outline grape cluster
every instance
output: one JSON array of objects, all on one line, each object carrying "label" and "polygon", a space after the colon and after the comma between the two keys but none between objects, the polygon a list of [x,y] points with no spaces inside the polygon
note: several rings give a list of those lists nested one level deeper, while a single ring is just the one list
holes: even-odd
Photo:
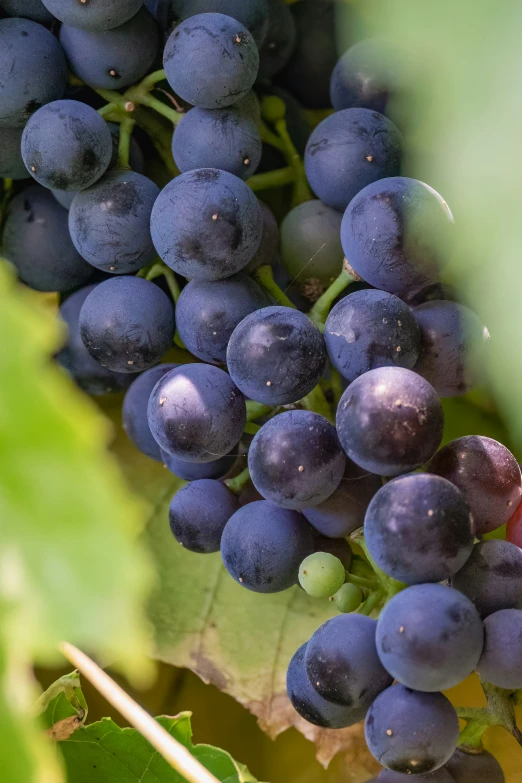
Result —
[{"label": "grape cluster", "polygon": [[[123,427],[136,448],[187,482],[171,500],[169,518],[172,535],[185,549],[202,554],[220,551],[226,571],[243,587],[263,594],[299,585],[314,599],[329,599],[338,611],[297,650],[288,667],[287,692],[298,714],[315,725],[335,730],[365,719],[367,747],[383,767],[380,783],[395,783],[410,775],[437,783],[504,779],[494,758],[457,749],[460,727],[455,709],[442,693],[476,670],[487,684],[510,691],[522,688],[522,485],[520,467],[507,447],[482,435],[463,437],[441,446],[444,422],[441,398],[467,393],[480,378],[480,358],[489,336],[481,320],[440,279],[452,251],[455,228],[449,205],[430,185],[402,175],[403,136],[387,110],[404,74],[379,41],[362,41],[333,63],[333,0],[303,0],[291,6],[279,0],[0,0],[0,166],[3,182],[2,250],[23,283],[39,291],[58,291],[69,340],[55,358],[88,394],[124,391]],[[281,226],[256,191],[279,188]],[[303,109],[326,108],[329,88],[334,109],[310,131]],[[507,523],[507,541],[482,539]]]}]

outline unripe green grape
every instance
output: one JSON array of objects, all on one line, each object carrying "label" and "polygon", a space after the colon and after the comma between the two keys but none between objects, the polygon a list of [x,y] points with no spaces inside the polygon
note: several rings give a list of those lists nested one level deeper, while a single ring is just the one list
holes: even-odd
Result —
[{"label": "unripe green grape", "polygon": [[340,612],[347,613],[354,612],[359,607],[363,600],[363,593],[359,587],[350,583],[345,583],[340,588],[333,596],[333,601]]},{"label": "unripe green grape", "polygon": [[299,581],[304,590],[313,597],[320,598],[327,598],[337,592],[344,582],[345,578],[345,570],[341,561],[332,554],[324,552],[317,552],[303,559],[299,571]]}]

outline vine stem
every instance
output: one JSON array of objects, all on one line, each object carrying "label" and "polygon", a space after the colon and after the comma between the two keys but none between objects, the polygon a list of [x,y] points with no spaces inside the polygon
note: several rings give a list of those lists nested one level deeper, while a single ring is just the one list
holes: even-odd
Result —
[{"label": "vine stem", "polygon": [[350,273],[343,263],[343,268],[340,274],[316,302],[308,314],[313,323],[322,331],[324,331],[324,325],[334,300],[346,289],[349,284],[355,281],[355,277]]},{"label": "vine stem", "polygon": [[219,783],[218,779],[210,772],[180,743],[173,737],[152,717],[141,707],[94,662],[83,652],[68,642],[61,642],[60,650],[66,659],[88,679],[98,691],[130,724],[136,728],[173,768],[191,783]]},{"label": "vine stem", "polygon": [[361,587],[372,590],[379,586],[379,582],[376,580],[367,579],[363,577],[359,577],[348,572],[346,572],[346,582],[348,582]]},{"label": "vine stem", "polygon": [[278,305],[285,306],[294,309],[296,309],[293,303],[280,288],[274,280],[272,267],[268,264],[263,266],[259,267],[254,271],[253,275],[256,280],[276,301]]},{"label": "vine stem", "polygon": [[482,747],[482,738],[489,725],[488,723],[484,723],[479,720],[472,719],[468,721],[466,725],[459,735],[458,745],[474,749],[475,750]]},{"label": "vine stem", "polygon": [[362,615],[369,616],[373,610],[374,610],[385,597],[385,593],[384,589],[378,589],[371,593],[369,597],[366,600],[360,607],[357,612],[358,614]]},{"label": "vine stem", "polygon": [[130,143],[133,129],[135,125],[135,120],[129,117],[121,120],[120,127],[118,150],[118,165],[123,168],[129,168]]},{"label": "vine stem", "polygon": [[258,174],[255,174],[245,182],[254,192],[267,189],[280,187],[281,186],[294,183],[296,178],[295,171],[293,167],[284,168]]},{"label": "vine stem", "polygon": [[162,262],[157,262],[145,273],[145,279],[150,281],[160,276],[164,276],[171,294],[176,304],[178,301],[181,291],[177,280],[173,271]]}]

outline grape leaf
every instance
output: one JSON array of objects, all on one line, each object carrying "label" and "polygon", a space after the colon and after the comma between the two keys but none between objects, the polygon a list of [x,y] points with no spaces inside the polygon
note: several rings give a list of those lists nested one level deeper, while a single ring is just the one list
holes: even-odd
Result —
[{"label": "grape leaf", "polygon": [[[135,783],[185,783],[185,779],[171,767],[137,730],[117,726],[109,717],[79,729],[68,739],[59,743],[65,762],[68,780],[72,783]],[[162,716],[156,719],[170,734],[181,743],[210,771],[223,783],[255,783],[255,779],[245,766],[234,761],[230,754],[213,746],[201,744],[192,745],[191,712],[185,712],[175,717]]]},{"label": "grape leaf", "polygon": [[148,560],[137,540],[143,518],[143,507],[132,497],[113,458],[106,450],[110,429],[94,407],[50,359],[63,338],[56,319],[36,296],[15,284],[9,265],[0,261],[0,331],[4,337],[0,344],[0,615],[2,634],[0,641],[0,766],[5,783],[61,780],[55,752],[35,721],[30,707],[38,695],[29,674],[33,659],[48,662],[59,659],[57,645],[64,638],[105,656],[117,656],[129,671],[142,672],[146,642],[146,627],[142,608],[151,580]]}]

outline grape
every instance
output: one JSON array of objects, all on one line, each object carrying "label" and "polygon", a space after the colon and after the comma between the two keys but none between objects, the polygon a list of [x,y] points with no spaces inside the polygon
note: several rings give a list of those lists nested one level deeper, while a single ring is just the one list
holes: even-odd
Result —
[{"label": "grape", "polygon": [[317,200],[312,200],[298,205],[287,214],[281,225],[281,254],[283,265],[293,281],[293,287],[306,296],[311,290],[315,292],[314,300],[321,294],[342,271],[343,254],[340,238],[340,229],[342,217],[337,211]]},{"label": "grape", "polygon": [[256,45],[249,31],[235,19],[220,13],[204,13],[183,21],[171,34],[165,46],[163,63],[169,83],[174,91],[184,100],[196,106],[209,109],[223,108],[235,103],[250,90],[256,78],[259,65],[259,56]]},{"label": "grape", "polygon": [[150,234],[150,217],[153,205],[159,193],[157,185],[143,175],[130,171],[113,170],[89,188],[84,189],[76,194],[69,211],[69,229],[73,243],[83,258],[98,269],[116,274],[128,274],[152,263],[157,256]]},{"label": "grape", "polygon": [[[65,191],[55,189],[51,190],[53,195],[56,200],[64,209],[69,210],[74,199],[78,191]],[[27,169],[25,169],[25,163],[24,168],[27,174]]]},{"label": "grape", "polygon": [[163,364],[152,368],[141,374],[133,381],[124,398],[122,409],[122,422],[123,428],[129,438],[140,452],[161,463],[163,458],[159,447],[150,430],[147,417],[148,404],[151,392],[158,381],[168,372],[178,366],[174,364]]},{"label": "grape", "polygon": [[[453,778],[446,768],[438,768],[440,769],[426,775],[415,775],[414,780],[420,782],[425,781],[425,783],[455,783]],[[375,780],[375,783],[405,783],[408,779],[411,780],[410,775],[385,769],[378,776]]]},{"label": "grape", "polygon": [[190,364],[180,366],[163,377],[154,388],[149,401],[148,418],[152,433],[161,448],[181,460],[198,463],[211,462],[227,454],[240,440],[246,420],[246,409],[244,399],[225,372],[211,365]]},{"label": "grape", "polygon": [[265,501],[257,501],[243,506],[227,522],[221,540],[221,553],[225,567],[232,577],[244,587],[256,592],[273,593],[287,589],[297,583],[299,567],[303,559],[313,551],[313,537],[310,529],[301,515],[294,511],[276,507]]},{"label": "grape", "polygon": [[65,91],[67,83],[67,65],[63,51],[54,36],[41,25],[29,20],[16,18],[0,20],[0,73],[10,76],[0,81],[0,126],[23,128],[27,121],[38,108],[61,97]]},{"label": "grape", "polygon": [[341,587],[333,596],[333,602],[340,612],[346,613],[355,612],[363,600],[363,594],[360,588],[353,584],[349,583],[345,583]]},{"label": "grape", "polygon": [[169,519],[171,530],[176,540],[184,547],[190,551],[200,553],[210,553],[219,551],[222,534],[226,524],[230,518],[239,508],[238,498],[223,484],[218,481],[209,479],[200,479],[183,486],[174,496],[169,507]]},{"label": "grape", "polygon": [[237,446],[232,449],[230,453],[213,461],[205,463],[193,463],[178,459],[167,452],[161,450],[161,458],[165,465],[173,474],[182,479],[192,481],[199,479],[214,479],[221,478],[229,472],[236,462],[238,449]]},{"label": "grape", "polygon": [[461,748],[458,748],[446,765],[445,769],[450,773],[454,783],[505,783],[505,779],[500,764],[488,751],[484,750],[478,753],[476,752],[468,753]]},{"label": "grape", "polygon": [[518,547],[522,547],[522,503],[520,503],[513,515],[509,520],[506,527],[506,539]]},{"label": "grape", "polygon": [[333,70],[330,82],[330,94],[332,105],[336,111],[351,108],[364,108],[386,114],[391,100],[397,97],[399,78],[395,53],[391,51],[383,39],[367,39],[358,42],[347,50],[338,61]]},{"label": "grape", "polygon": [[95,396],[99,396],[109,393],[123,391],[127,389],[134,379],[133,375],[113,372],[101,366],[90,354],[86,349],[80,334],[79,319],[81,308],[88,295],[95,289],[96,285],[89,285],[73,293],[60,305],[59,314],[67,327],[67,342],[55,357],[58,363],[67,370],[79,387],[88,394]]},{"label": "grape", "polygon": [[519,466],[511,452],[503,445],[497,441],[484,436],[465,436],[450,442],[435,455],[427,467],[427,471],[443,476],[456,485],[463,493],[471,509],[476,534],[484,534],[500,527],[508,520],[520,502],[522,495],[521,473]]},{"label": "grape", "polygon": [[270,405],[281,405],[295,402],[310,393],[321,377],[326,361],[326,353],[321,333],[304,314],[287,307],[271,306],[254,312],[242,320],[230,337],[227,352],[228,369],[235,383],[248,398]]},{"label": "grape", "polygon": [[506,541],[496,540],[490,540],[475,545],[469,559],[463,567],[452,579],[452,586],[466,595],[475,605],[482,617],[486,617],[502,609],[522,608],[522,550],[515,545]]},{"label": "grape", "polygon": [[380,693],[392,683],[392,677],[385,671],[378,657],[375,643],[376,621],[368,617],[355,614],[343,614],[328,620],[316,630],[307,645],[305,656],[305,666],[310,682],[319,695],[331,702],[355,708],[368,708],[371,703]]},{"label": "grape", "polygon": [[7,208],[7,215],[3,233],[3,255],[14,265],[21,280],[35,290],[44,291],[67,291],[84,284],[92,274],[92,267],[83,260],[76,250],[70,238],[67,223],[67,212],[56,202],[51,193],[40,187],[33,185],[14,197]]},{"label": "grape", "polygon": [[418,359],[421,343],[420,330],[409,307],[394,295],[381,291],[371,289],[357,291],[341,299],[330,312],[326,322],[324,335],[326,346],[331,362],[346,380],[352,381],[369,370],[380,367],[397,366],[412,369]]},{"label": "grape", "polygon": [[367,511],[364,524],[365,539],[372,558],[383,571],[394,579],[411,585],[426,582],[441,582],[453,575],[466,563],[472,551],[474,539],[472,521],[469,508],[461,492],[450,482],[438,476],[427,474],[412,474],[389,482],[379,490],[371,502]]},{"label": "grape", "polygon": [[211,282],[199,281],[190,281],[182,291],[177,304],[177,315],[179,335],[187,348],[191,353],[204,361],[214,364],[224,364],[226,360],[226,352],[229,339],[236,326],[249,314],[267,305],[267,297],[255,281],[240,273],[224,280]]},{"label": "grape", "polygon": [[248,29],[258,45],[262,44],[267,31],[269,14],[267,0],[170,0],[173,19],[179,22],[196,15],[212,13],[224,14],[238,21]]},{"label": "grape", "polygon": [[268,0],[269,16],[269,22],[265,40],[260,50],[260,56],[259,77],[266,79],[270,79],[288,63],[296,43],[296,28],[292,14],[285,0]]},{"label": "grape", "polygon": [[[377,180],[394,177],[400,173],[402,153],[402,136],[394,124],[382,114],[365,109],[347,109],[331,115],[321,122],[311,134],[306,150],[304,162],[307,176],[312,189],[323,202],[337,210],[344,211],[352,199],[364,188]],[[352,264],[351,256],[345,252]]]},{"label": "grape", "polygon": [[143,8],[134,16],[123,24],[110,30],[102,30],[80,29],[73,25],[63,24],[60,30],[60,41],[72,70],[80,79],[93,88],[117,90],[131,85],[138,81],[147,73],[154,62],[159,51],[159,33],[156,23],[147,10]]},{"label": "grape", "polygon": [[406,687],[421,691],[434,692],[450,688],[462,682],[474,669],[481,655],[484,639],[483,625],[477,610],[468,598],[456,590],[440,584],[420,584],[408,588],[399,593],[388,602],[380,615],[377,627],[377,650],[382,663],[389,673]]},{"label": "grape", "polygon": [[316,109],[330,108],[329,93],[330,76],[337,59],[335,4],[332,0],[301,0],[290,7],[296,28],[296,42],[294,52],[288,64],[277,76],[278,82],[293,94],[297,100],[307,108]]},{"label": "grape", "polygon": [[335,594],[345,582],[345,569],[340,560],[330,553],[324,552],[315,552],[304,559],[299,568],[299,583],[308,595],[318,598],[326,598]]},{"label": "grape", "polygon": [[522,611],[518,609],[504,609],[488,616],[484,622],[485,639],[483,652],[476,668],[482,680],[500,688],[509,689],[518,689],[522,687]]},{"label": "grape", "polygon": [[22,130],[18,128],[0,127],[0,177],[16,180],[28,178],[29,175],[22,158],[20,148],[21,142]]},{"label": "grape", "polygon": [[463,305],[449,301],[430,301],[415,308],[414,315],[420,328],[422,337],[422,348],[414,370],[430,382],[441,397],[460,395],[464,394],[472,388],[476,381],[476,370],[474,363],[478,358],[478,351],[482,348],[486,338],[483,325],[476,314]]},{"label": "grape", "polygon": [[70,100],[59,100],[42,107],[31,117],[24,130],[22,137],[22,156],[29,173],[41,184],[48,188],[68,191],[86,188],[100,178],[110,163],[112,151],[111,134],[102,117],[92,108],[81,102]]},{"label": "grape", "polygon": [[369,750],[379,763],[392,770],[406,774],[418,775],[431,772],[443,766],[455,750],[459,735],[459,722],[454,708],[446,697],[441,693],[421,693],[397,684],[380,694],[369,709],[365,724],[365,736]]},{"label": "grape", "polygon": [[147,369],[158,363],[172,344],[174,333],[174,308],[168,297],[154,283],[135,277],[121,276],[101,282],[85,301],[80,314],[80,329],[82,338],[88,351],[101,365],[118,372],[136,373]]},{"label": "grape", "polygon": [[0,7],[8,17],[23,17],[39,23],[43,25],[47,25],[54,21],[53,15],[48,11],[41,0],[0,0]]},{"label": "grape", "polygon": [[203,280],[220,280],[240,271],[253,257],[260,244],[263,228],[262,217],[258,200],[250,189],[243,181],[231,174],[217,169],[208,168],[191,171],[175,178],[161,191],[152,210],[151,221],[152,238],[159,255],[173,270],[190,279]]},{"label": "grape", "polygon": [[363,524],[366,510],[372,498],[382,485],[380,477],[367,472],[359,467],[351,459],[346,459],[346,465],[344,474],[338,487],[326,500],[314,507],[301,509],[303,514],[314,528],[325,536],[333,538],[348,536]]},{"label": "grape", "polygon": [[64,23],[81,29],[92,30],[107,30],[122,25],[133,16],[143,4],[143,0],[102,0],[90,0],[89,2],[73,0],[43,0],[45,7],[58,19]]},{"label": "grape", "polygon": [[258,202],[261,211],[263,224],[261,240],[258,248],[254,256],[243,269],[243,273],[250,274],[260,266],[265,265],[275,266],[279,260],[279,251],[280,237],[278,224],[273,214],[267,205],[263,201]]},{"label": "grape", "polygon": [[256,121],[237,105],[214,110],[195,107],[182,117],[174,132],[172,144],[173,157],[181,172],[204,168],[214,168],[229,172],[242,179],[246,179],[255,173],[261,158],[262,144]]},{"label": "grape", "polygon": [[329,553],[342,562],[345,570],[349,571],[352,564],[352,551],[346,539],[342,538],[329,538],[318,533],[314,530],[312,530],[314,537],[314,548],[316,553]]},{"label": "grape", "polygon": [[410,292],[436,281],[440,267],[446,259],[453,230],[453,218],[447,204],[437,192],[420,181],[404,177],[390,177],[372,183],[358,193],[349,205],[343,218],[341,229],[341,238],[344,252],[354,270],[368,283],[377,288],[393,293],[402,298]]},{"label": "grape", "polygon": [[345,466],[345,459],[334,427],[323,417],[317,413],[301,410],[283,412],[264,424],[254,438],[249,450],[248,463],[252,480],[259,492],[269,501],[285,508],[300,509],[321,503],[337,488],[342,478]]},{"label": "grape", "polygon": [[339,438],[347,456],[363,468],[373,473],[384,476],[395,476],[417,469],[430,459],[440,444],[443,430],[443,413],[439,398],[430,384],[411,370],[397,367],[383,367],[367,372],[355,380],[344,392],[337,410],[337,427]]},{"label": "grape", "polygon": [[292,658],[288,668],[286,686],[289,699],[299,715],[309,722],[317,726],[333,729],[339,729],[354,725],[364,718],[365,708],[353,708],[342,705],[335,704],[322,698],[311,685],[304,664],[304,659],[307,645],[303,644],[296,652]]}]

